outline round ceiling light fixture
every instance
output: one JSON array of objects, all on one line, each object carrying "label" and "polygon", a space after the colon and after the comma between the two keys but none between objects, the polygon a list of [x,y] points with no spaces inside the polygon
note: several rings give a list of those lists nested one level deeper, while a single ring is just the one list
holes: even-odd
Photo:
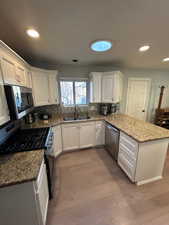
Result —
[{"label": "round ceiling light fixture", "polygon": [[146,45],[139,48],[140,53],[141,52],[144,52],[148,50],[149,50],[150,46],[148,45]]},{"label": "round ceiling light fixture", "polygon": [[30,37],[35,38],[39,38],[40,34],[38,33],[39,32],[34,29],[28,29],[26,32]]},{"label": "round ceiling light fixture", "polygon": [[161,61],[165,62],[169,62],[169,57],[165,58]]},{"label": "round ceiling light fixture", "polygon": [[99,40],[92,42],[90,46],[91,49],[96,52],[105,52],[111,49],[113,45],[111,41],[107,40]]}]

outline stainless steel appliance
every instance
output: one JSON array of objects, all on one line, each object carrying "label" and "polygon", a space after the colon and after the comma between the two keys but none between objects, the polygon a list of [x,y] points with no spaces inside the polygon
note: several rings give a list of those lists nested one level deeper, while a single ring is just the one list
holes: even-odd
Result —
[{"label": "stainless steel appliance", "polygon": [[100,108],[100,113],[105,116],[108,114],[108,105],[101,105]]},{"label": "stainless steel appliance", "polygon": [[106,124],[106,129],[105,142],[107,151],[111,154],[114,159],[117,160],[118,156],[119,146],[119,137],[120,133],[118,129],[117,129],[111,125],[107,123]]},{"label": "stainless steel appliance", "polygon": [[32,89],[18,86],[13,86],[5,85],[5,90],[8,106],[11,120],[14,120],[19,119],[23,117],[33,110],[33,100],[32,93]]}]

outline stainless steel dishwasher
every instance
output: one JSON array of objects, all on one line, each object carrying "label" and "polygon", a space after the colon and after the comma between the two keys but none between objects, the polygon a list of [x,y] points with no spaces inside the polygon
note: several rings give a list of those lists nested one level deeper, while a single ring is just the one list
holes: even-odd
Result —
[{"label": "stainless steel dishwasher", "polygon": [[107,123],[106,124],[106,129],[105,142],[106,150],[108,150],[108,151],[117,162],[119,147],[119,137],[120,133],[118,129],[117,129],[113,126]]}]

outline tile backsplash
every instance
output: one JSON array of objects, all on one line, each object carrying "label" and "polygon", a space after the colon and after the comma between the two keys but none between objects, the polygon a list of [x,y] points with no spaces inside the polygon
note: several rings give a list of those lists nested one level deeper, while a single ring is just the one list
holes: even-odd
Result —
[{"label": "tile backsplash", "polygon": [[[51,115],[56,114],[60,115],[69,114],[73,114],[75,109],[74,107],[66,107],[58,105],[51,105],[47,106],[44,106],[36,107],[33,112],[34,113],[42,114],[47,113]],[[78,106],[78,111],[82,114],[84,114],[88,112],[91,115],[95,114],[99,112],[99,104],[90,104],[86,106]]]}]

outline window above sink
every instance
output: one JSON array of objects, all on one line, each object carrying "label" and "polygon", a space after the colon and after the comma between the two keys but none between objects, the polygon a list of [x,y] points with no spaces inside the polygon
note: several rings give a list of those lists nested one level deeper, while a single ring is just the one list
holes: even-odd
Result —
[{"label": "window above sink", "polygon": [[88,81],[86,80],[61,80],[60,83],[61,97],[61,101],[63,106],[71,106],[80,105],[84,106],[88,104]]}]

